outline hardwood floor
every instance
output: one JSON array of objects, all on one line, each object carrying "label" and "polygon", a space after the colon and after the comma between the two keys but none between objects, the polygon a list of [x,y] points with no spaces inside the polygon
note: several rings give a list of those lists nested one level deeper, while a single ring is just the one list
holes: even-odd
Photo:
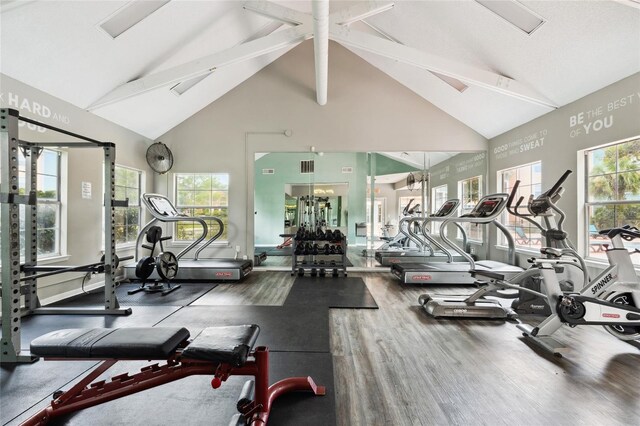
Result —
[{"label": "hardwood floor", "polygon": [[[561,330],[557,337],[573,348],[573,353],[560,360],[537,353],[520,339],[520,334],[513,323],[482,321],[434,320],[418,307],[417,297],[426,291],[434,291],[432,287],[402,287],[385,274],[361,274],[379,306],[380,310],[331,310],[330,320],[336,387],[338,425],[531,424],[640,424],[640,352],[636,346],[615,339],[598,326]],[[437,292],[470,293],[473,288],[439,288]]]}]

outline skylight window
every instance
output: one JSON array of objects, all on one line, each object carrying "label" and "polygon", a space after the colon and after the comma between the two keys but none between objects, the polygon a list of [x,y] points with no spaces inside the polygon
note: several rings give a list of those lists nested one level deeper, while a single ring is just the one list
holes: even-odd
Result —
[{"label": "skylight window", "polygon": [[131,1],[104,20],[98,26],[114,39],[140,22],[169,2],[171,0],[154,0],[148,1]]},{"label": "skylight window", "polygon": [[543,18],[533,12],[517,1],[507,0],[475,0],[478,3],[529,35],[533,33],[537,29],[546,21]]}]

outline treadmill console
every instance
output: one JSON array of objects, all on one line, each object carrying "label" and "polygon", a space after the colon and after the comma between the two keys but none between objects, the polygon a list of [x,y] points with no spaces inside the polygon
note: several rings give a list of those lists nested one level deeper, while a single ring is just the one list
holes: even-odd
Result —
[{"label": "treadmill console", "polygon": [[487,197],[482,199],[481,199],[479,203],[474,207],[472,211],[466,214],[459,217],[466,217],[481,218],[490,216],[494,214],[504,203],[504,198],[500,197]]},{"label": "treadmill console", "polygon": [[459,200],[448,200],[431,216],[434,217],[446,217],[451,215],[457,208],[459,204]]}]

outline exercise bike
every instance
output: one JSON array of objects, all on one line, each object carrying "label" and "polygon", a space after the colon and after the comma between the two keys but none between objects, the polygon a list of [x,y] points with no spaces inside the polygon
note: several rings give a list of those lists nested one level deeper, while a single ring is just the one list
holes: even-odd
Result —
[{"label": "exercise bike", "polygon": [[[562,255],[561,250],[546,249],[546,254],[553,257],[532,259],[542,278],[549,303],[556,311],[535,328],[522,324],[517,325],[527,340],[559,357],[568,349],[564,345],[553,338],[552,334],[564,324],[574,327],[580,325],[601,325],[611,334],[621,340],[640,340],[640,284],[631,259],[631,255],[624,246],[623,240],[630,241],[640,238],[640,229],[628,226],[599,231],[600,235],[605,235],[611,240],[612,248],[607,248],[606,253],[610,266],[587,285],[578,293],[568,294],[563,293],[554,270],[554,265]],[[640,250],[636,249],[631,253],[639,253]]]}]

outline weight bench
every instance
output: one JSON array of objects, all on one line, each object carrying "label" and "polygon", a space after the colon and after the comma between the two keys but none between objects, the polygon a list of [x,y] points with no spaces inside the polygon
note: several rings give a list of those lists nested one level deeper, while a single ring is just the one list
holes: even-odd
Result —
[{"label": "weight bench", "polygon": [[[282,394],[294,391],[310,391],[317,395],[325,395],[325,387],[316,385],[311,377],[294,377],[281,380],[269,387],[269,349],[263,346],[253,349],[259,333],[258,325],[243,325],[239,326],[213,327],[206,328],[190,342],[190,332],[185,328],[171,327],[67,329],[51,332],[31,341],[31,353],[53,360],[83,360],[100,359],[104,361],[68,390],[54,392],[51,404],[21,424],[27,426],[44,425],[51,419],[193,375],[214,375],[211,384],[215,390],[232,375],[254,376],[254,380],[246,382],[236,406],[239,413],[232,420],[233,424],[266,425],[273,401]],[[167,360],[161,365],[157,363],[148,365],[135,374],[124,373],[113,377],[109,380],[95,380],[120,360]]]}]

